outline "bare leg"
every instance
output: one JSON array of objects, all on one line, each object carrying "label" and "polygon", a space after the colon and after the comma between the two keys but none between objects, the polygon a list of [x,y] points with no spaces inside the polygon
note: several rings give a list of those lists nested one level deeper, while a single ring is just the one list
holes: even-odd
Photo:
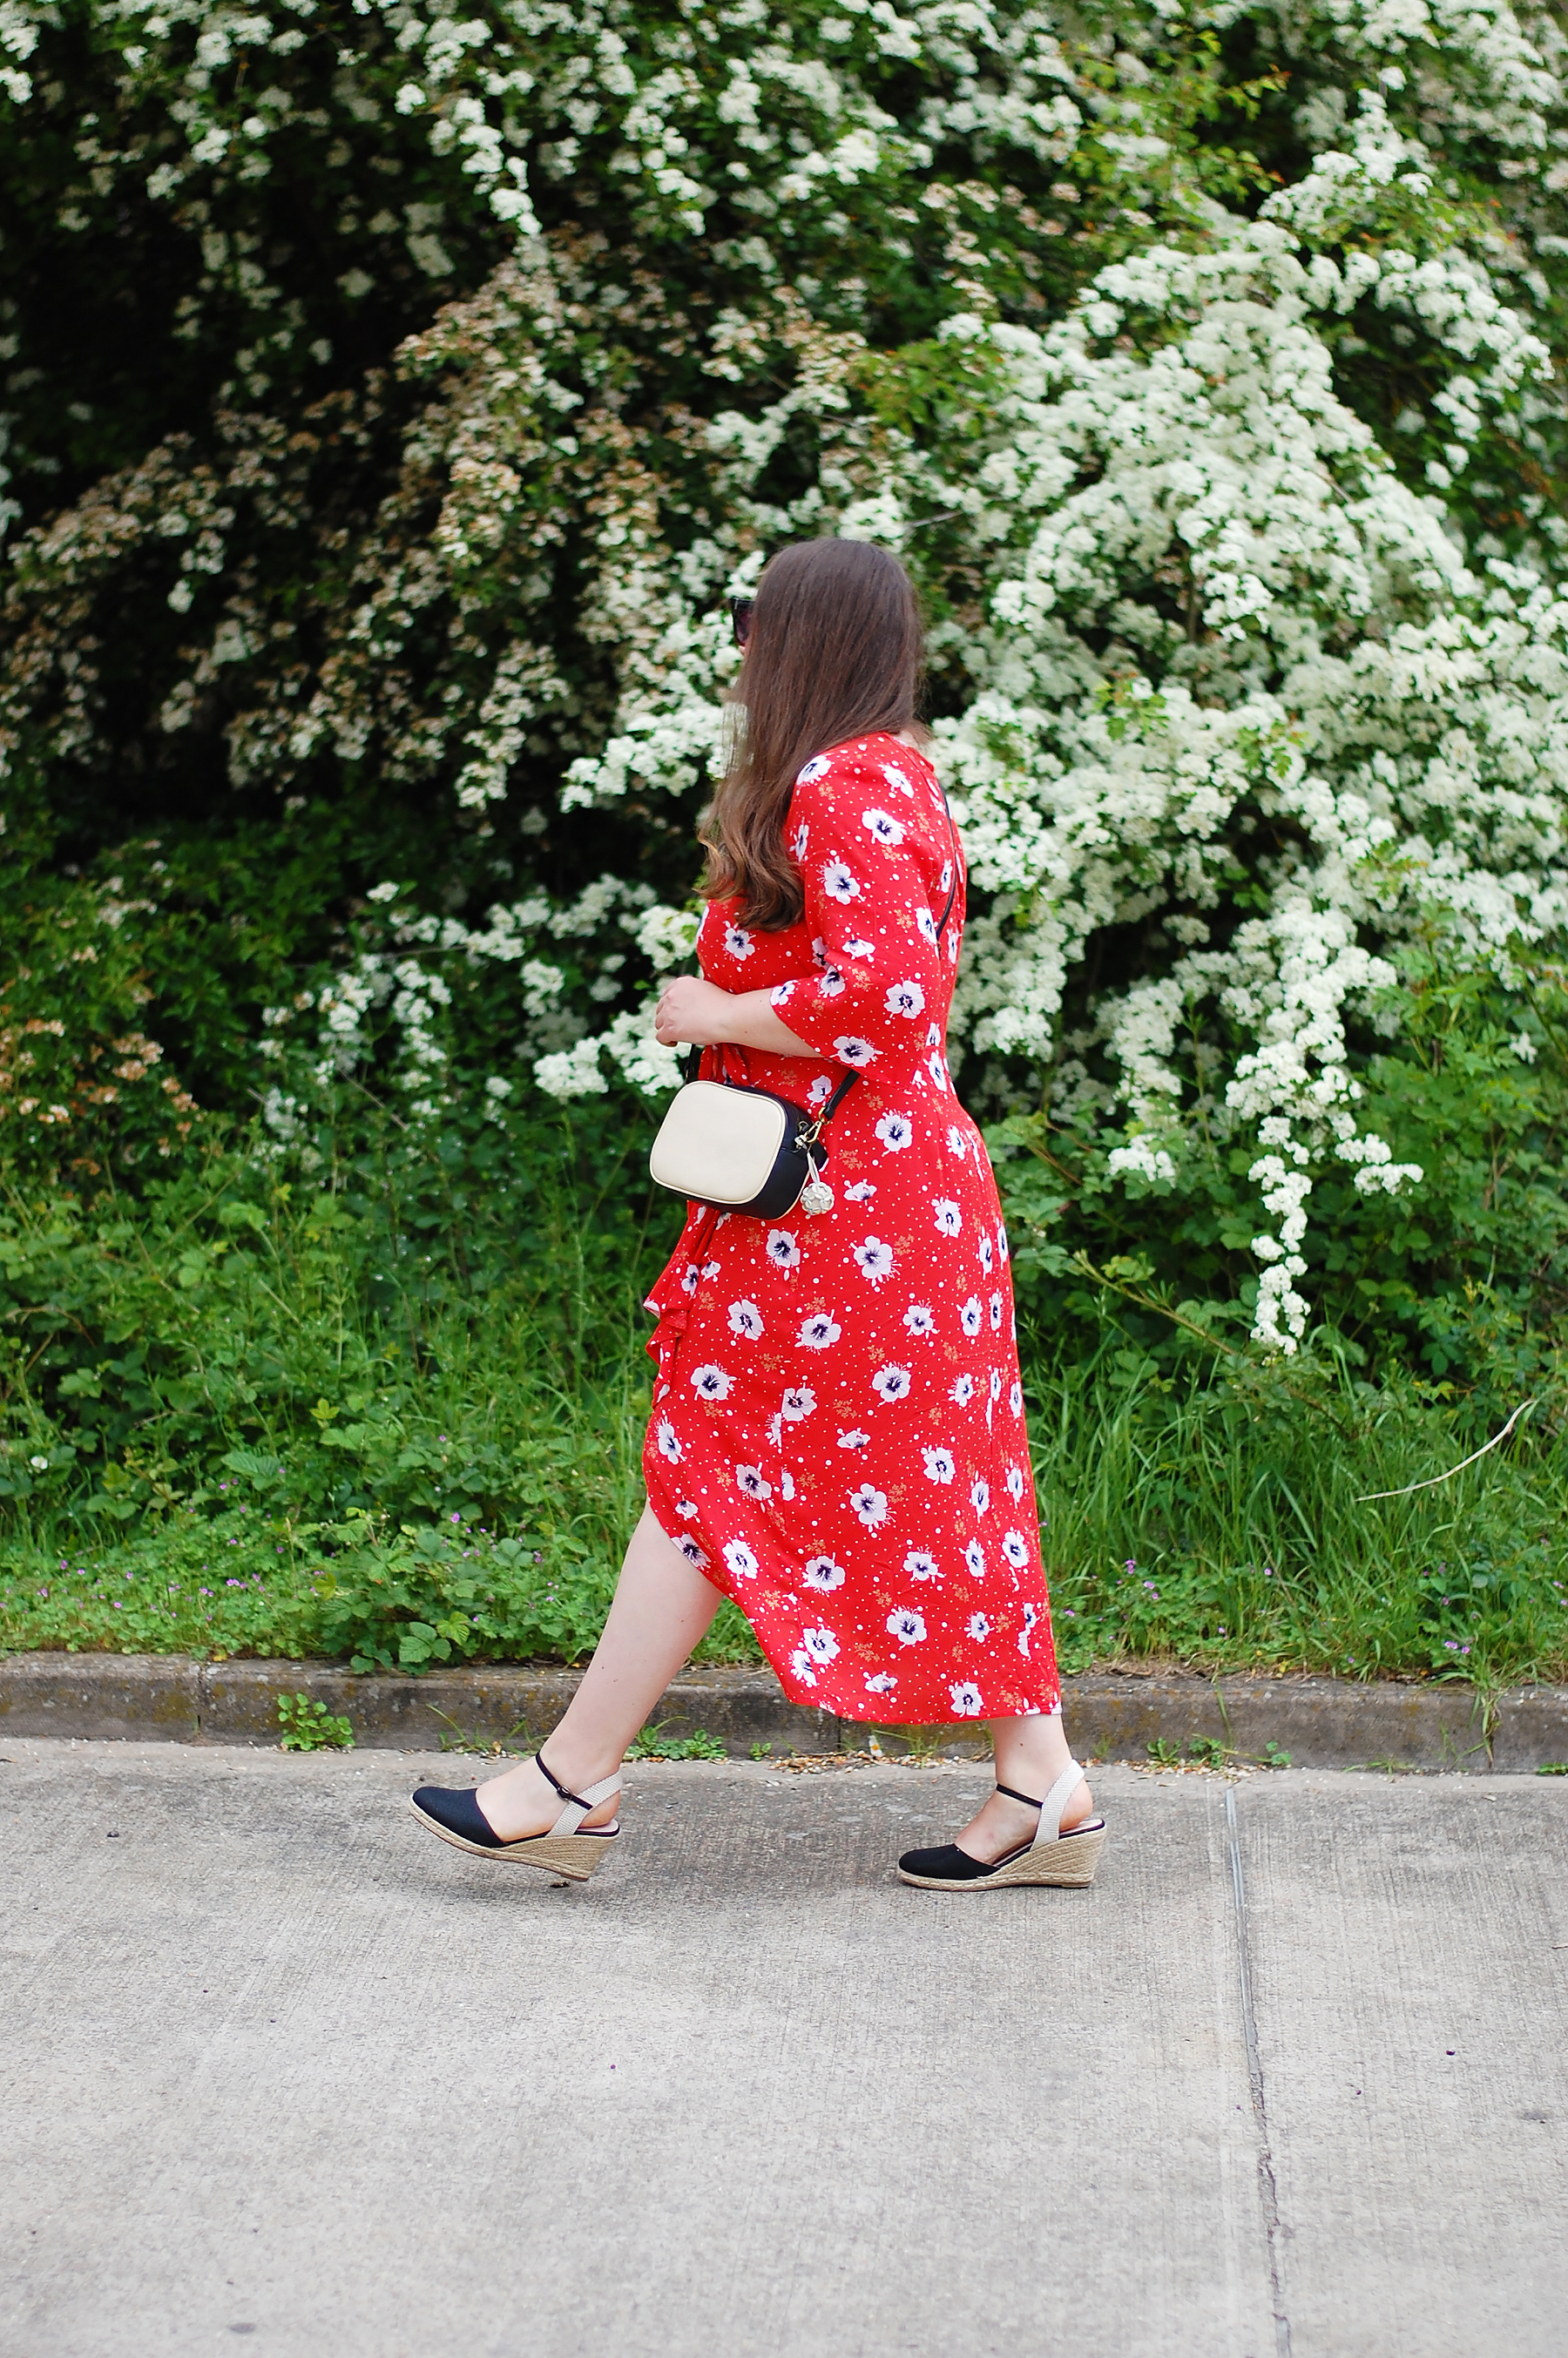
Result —
[{"label": "bare leg", "polygon": [[[993,1738],[997,1782],[1042,1800],[1068,1765],[1070,1752],[1059,1710],[1053,1714],[1000,1719],[988,1723]],[[1033,1837],[1040,1813],[995,1791],[957,1838],[957,1847],[976,1858],[990,1864]],[[1062,1829],[1067,1832],[1093,1814],[1092,1796],[1087,1783],[1080,1783],[1063,1810]]]},{"label": "bare leg", "polygon": [[[717,1591],[675,1546],[646,1506],[630,1541],[606,1626],[577,1693],[547,1741],[549,1767],[564,1786],[577,1792],[613,1772],[672,1679],[707,1630],[721,1599]],[[561,1812],[559,1797],[531,1760],[480,1786],[477,1797],[484,1815],[498,1836],[510,1841],[546,1832]],[[583,1821],[589,1828],[611,1822],[617,1807],[613,1796]]]}]

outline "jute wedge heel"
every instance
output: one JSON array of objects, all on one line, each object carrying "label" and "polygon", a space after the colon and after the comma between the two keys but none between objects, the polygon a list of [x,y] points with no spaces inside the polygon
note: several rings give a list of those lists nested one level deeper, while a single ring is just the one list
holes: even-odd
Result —
[{"label": "jute wedge heel", "polygon": [[1064,1833],[1059,1823],[1066,1803],[1085,1778],[1083,1768],[1072,1759],[1043,1801],[999,1785],[996,1790],[1042,1813],[1033,1839],[991,1864],[977,1860],[953,1844],[903,1854],[897,1870],[903,1881],[921,1888],[969,1892],[1027,1885],[1069,1887],[1088,1886],[1094,1878],[1106,1834],[1105,1820],[1096,1817]]},{"label": "jute wedge heel", "polygon": [[578,1794],[562,1786],[538,1753],[535,1763],[566,1804],[553,1825],[541,1834],[507,1841],[497,1835],[484,1816],[473,1789],[422,1788],[411,1796],[410,1806],[419,1822],[442,1840],[473,1855],[526,1866],[572,1880],[587,1881],[601,1864],[620,1831],[618,1820],[600,1829],[582,1830],[582,1822],[593,1810],[620,1790],[620,1775],[611,1775]]}]

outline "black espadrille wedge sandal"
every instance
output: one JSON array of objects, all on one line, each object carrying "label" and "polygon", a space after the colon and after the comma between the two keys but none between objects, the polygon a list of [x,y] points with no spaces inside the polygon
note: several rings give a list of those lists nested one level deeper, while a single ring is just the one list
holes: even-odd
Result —
[{"label": "black espadrille wedge sandal", "polygon": [[1092,1883],[1105,1839],[1105,1821],[1098,1816],[1064,1833],[1060,1826],[1062,1812],[1086,1774],[1080,1765],[1072,1760],[1043,1801],[999,1784],[996,1790],[1042,1813],[1033,1839],[989,1864],[977,1859],[952,1844],[907,1852],[899,1860],[898,1872],[903,1881],[921,1888],[969,1892],[1023,1885],[1081,1887]]},{"label": "black espadrille wedge sandal", "polygon": [[619,1832],[618,1819],[600,1829],[583,1829],[582,1821],[598,1806],[621,1790],[618,1772],[590,1786],[581,1794],[571,1792],[554,1776],[539,1753],[535,1755],[536,1765],[566,1805],[553,1825],[542,1834],[507,1841],[497,1835],[483,1814],[473,1789],[421,1788],[411,1798],[410,1806],[418,1821],[439,1838],[471,1855],[529,1866],[568,1879],[587,1881],[602,1862]]}]

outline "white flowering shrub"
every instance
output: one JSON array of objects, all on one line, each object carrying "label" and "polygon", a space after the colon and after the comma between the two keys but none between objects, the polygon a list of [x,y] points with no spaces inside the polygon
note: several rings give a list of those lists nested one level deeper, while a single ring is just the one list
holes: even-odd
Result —
[{"label": "white flowering shrub", "polygon": [[0,688],[1,794],[91,896],[133,827],[155,821],[163,874],[137,935],[181,1072],[202,1102],[261,1111],[265,1152],[312,1152],[356,1090],[436,1132],[626,1090],[650,1115],[676,1074],[647,1020],[657,980],[691,952],[694,819],[722,754],[732,665],[721,606],[783,542],[827,530],[886,540],[917,572],[931,620],[934,738],[970,858],[971,917],[953,1043],[970,1102],[991,1118],[1028,1274],[1063,1308],[1084,1255],[1131,1290],[1169,1280],[1189,1326],[1289,1357],[1325,1321],[1347,1347],[1421,1352],[1434,1373],[1531,1349],[1561,1285],[1566,694],[1562,352],[1568,124],[1556,19],[1500,5],[1123,6],[1072,17],[1013,0],[716,6],[277,0],[250,9],[94,1],[82,38],[17,0],[1,27],[18,261],[5,303],[12,539]]}]

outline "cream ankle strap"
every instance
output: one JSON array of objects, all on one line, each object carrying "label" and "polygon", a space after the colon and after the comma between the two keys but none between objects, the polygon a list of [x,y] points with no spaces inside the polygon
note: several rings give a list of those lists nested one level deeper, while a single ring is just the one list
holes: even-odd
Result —
[{"label": "cream ankle strap", "polygon": [[1086,1781],[1086,1772],[1076,1760],[1069,1759],[1068,1765],[1052,1787],[1041,1805],[1041,1816],[1031,1848],[1053,1843],[1059,1838],[1061,1820],[1065,1808],[1079,1784]]},{"label": "cream ankle strap", "polygon": [[543,1775],[567,1804],[549,1831],[552,1835],[575,1833],[596,1807],[621,1790],[621,1781],[618,1772],[588,1787],[580,1793],[571,1792],[556,1778],[540,1753],[534,1757]]}]

